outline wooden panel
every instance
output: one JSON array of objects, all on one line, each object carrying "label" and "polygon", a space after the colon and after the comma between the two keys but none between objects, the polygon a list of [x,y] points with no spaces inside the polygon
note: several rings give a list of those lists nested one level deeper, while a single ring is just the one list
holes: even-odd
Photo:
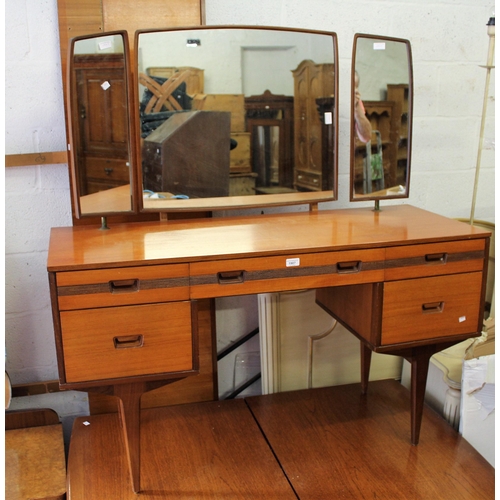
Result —
[{"label": "wooden panel", "polygon": [[58,303],[61,310],[81,309],[93,307],[104,307],[121,305],[144,304],[151,302],[186,300],[189,296],[188,264],[179,264],[177,265],[151,266],[82,271],[71,271],[58,273],[56,277],[58,290]]},{"label": "wooden panel", "polygon": [[[271,499],[276,500],[297,499],[243,400],[233,400],[157,409],[143,410],[141,416],[141,446],[147,453],[142,453],[141,468],[141,500],[202,498],[227,499]],[[126,465],[125,450],[120,434],[120,423],[117,415],[98,415],[75,420],[68,462],[70,500],[98,498],[107,499],[134,500],[138,498],[132,491]],[[83,426],[83,420],[88,420],[91,425]]]},{"label": "wooden panel", "polygon": [[440,416],[428,408],[424,409],[420,446],[410,446],[408,422],[410,409],[410,394],[398,381],[387,381],[370,382],[368,396],[362,396],[360,384],[275,394],[246,399],[292,486],[301,500],[355,498],[412,499],[494,499],[495,483],[495,469]]},{"label": "wooden panel", "polygon": [[38,499],[61,500],[66,499],[66,468],[62,424],[57,424],[21,429],[9,430],[5,431],[5,498],[12,500]]},{"label": "wooden panel", "polygon": [[103,22],[105,31],[128,30],[131,50],[134,50],[134,32],[139,29],[160,28],[179,26],[197,26],[202,24],[202,5],[205,0],[105,0],[102,7],[103,13]]},{"label": "wooden panel", "polygon": [[316,300],[319,305],[330,314],[341,322],[347,328],[352,332],[364,339],[372,345],[376,345],[380,343],[380,338],[382,298],[381,284],[362,284],[349,286],[324,288],[316,290]]},{"label": "wooden panel", "polygon": [[480,272],[434,277],[384,283],[384,302],[382,320],[382,331],[381,342],[385,345],[428,339],[439,338],[463,334],[478,334],[483,274]]},{"label": "wooden panel", "polygon": [[66,382],[70,383],[146,375],[193,370],[195,363],[193,359],[193,333],[191,329],[191,302],[177,302],[172,303],[61,312],[61,323]]},{"label": "wooden panel", "polygon": [[439,275],[463,272],[480,271],[484,268],[485,248],[485,240],[465,240],[459,241],[432,244],[390,247],[386,250],[387,267],[384,279],[390,280]]},{"label": "wooden panel", "polygon": [[346,285],[355,283],[383,281],[384,273],[384,249],[366,250],[294,255],[245,259],[227,260],[190,264],[190,298],[214,297],[299,289]]}]

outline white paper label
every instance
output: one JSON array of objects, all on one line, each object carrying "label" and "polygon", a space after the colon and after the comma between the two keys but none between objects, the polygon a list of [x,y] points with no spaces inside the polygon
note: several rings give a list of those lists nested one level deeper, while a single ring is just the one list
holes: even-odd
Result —
[{"label": "white paper label", "polygon": [[459,321],[460,323],[466,321],[466,316],[461,316],[460,318],[459,316]]},{"label": "white paper label", "polygon": [[386,44],[385,46],[385,42],[375,42],[373,45],[373,50],[385,50]]},{"label": "white paper label", "polygon": [[288,258],[290,259],[286,259],[286,267],[295,267],[300,266],[300,258]]},{"label": "white paper label", "polygon": [[332,113],[330,112],[325,112],[324,117],[324,122],[327,126],[328,125],[332,124],[333,120],[332,119]]},{"label": "white paper label", "polygon": [[98,44],[100,50],[103,50],[108,49],[112,47],[112,45],[111,41],[103,41]]},{"label": "white paper label", "polygon": [[101,86],[104,89],[102,90],[107,90],[111,86],[109,82],[107,81],[106,81],[102,83]]}]

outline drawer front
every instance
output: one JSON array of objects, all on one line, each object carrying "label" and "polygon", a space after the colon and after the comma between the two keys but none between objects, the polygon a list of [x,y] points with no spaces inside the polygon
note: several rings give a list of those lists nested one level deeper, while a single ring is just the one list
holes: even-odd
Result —
[{"label": "drawer front", "polygon": [[482,284],[482,272],[458,274],[390,282],[384,283],[381,345],[387,345],[466,334],[475,335],[480,327],[480,311]]},{"label": "drawer front", "polygon": [[187,300],[189,296],[189,266],[185,264],[173,265],[148,266],[95,270],[58,272],[56,276],[59,310],[68,310],[125,305],[142,304],[179,300]]},{"label": "drawer front", "polygon": [[392,280],[449,274],[465,272],[483,271],[486,243],[484,239],[471,240],[395,247],[386,249],[386,267],[385,280]]},{"label": "drawer front", "polygon": [[382,281],[384,276],[384,249],[331,252],[321,253],[215,261],[190,264],[190,288],[191,298],[205,298],[292,290]]},{"label": "drawer front", "polygon": [[125,159],[97,158],[87,158],[86,165],[86,169],[87,177],[95,179],[100,179],[104,181],[112,181],[126,183],[130,183],[130,169],[127,165],[127,161]]},{"label": "drawer front", "polygon": [[295,185],[305,187],[316,191],[321,190],[322,186],[321,181],[321,174],[309,171],[303,170],[297,170],[296,172]]},{"label": "drawer front", "polygon": [[158,304],[91,309],[75,311],[64,311],[60,313],[66,383],[85,382],[145,375],[151,375],[192,370],[195,365],[193,351],[193,338],[191,314],[191,303],[187,301]]}]

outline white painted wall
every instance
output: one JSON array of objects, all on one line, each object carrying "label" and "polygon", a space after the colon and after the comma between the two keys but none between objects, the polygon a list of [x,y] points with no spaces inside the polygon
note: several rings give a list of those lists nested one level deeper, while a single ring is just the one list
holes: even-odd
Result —
[{"label": "white painted wall", "polygon": [[[493,12],[493,0],[385,0],[376,2],[365,0],[278,0],[271,2],[260,0],[206,0],[207,24],[278,25],[336,31],[339,37],[340,89],[339,201],[329,204],[324,208],[342,208],[348,206],[350,62],[353,35],[357,32],[380,34],[410,39],[413,49],[415,92],[412,178],[409,203],[450,217],[469,217],[486,71],[478,65],[485,65],[488,46],[485,24]],[[5,171],[5,324],[6,366],[14,384],[56,379],[57,372],[46,263],[50,227],[71,225],[71,215],[67,168],[63,165],[10,168]],[[60,72],[56,0],[6,0],[5,103],[5,153],[14,154],[64,150],[66,145]],[[476,217],[494,222],[494,77],[491,86]],[[221,335],[228,340],[248,331],[251,321],[234,313],[239,304],[234,307],[222,304],[218,316]]]}]

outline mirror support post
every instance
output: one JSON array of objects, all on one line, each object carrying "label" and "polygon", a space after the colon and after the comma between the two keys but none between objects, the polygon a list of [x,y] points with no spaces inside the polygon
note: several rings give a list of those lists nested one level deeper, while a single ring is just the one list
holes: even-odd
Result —
[{"label": "mirror support post", "polygon": [[101,217],[101,225],[100,230],[109,230],[109,228],[107,224],[107,217]]}]

